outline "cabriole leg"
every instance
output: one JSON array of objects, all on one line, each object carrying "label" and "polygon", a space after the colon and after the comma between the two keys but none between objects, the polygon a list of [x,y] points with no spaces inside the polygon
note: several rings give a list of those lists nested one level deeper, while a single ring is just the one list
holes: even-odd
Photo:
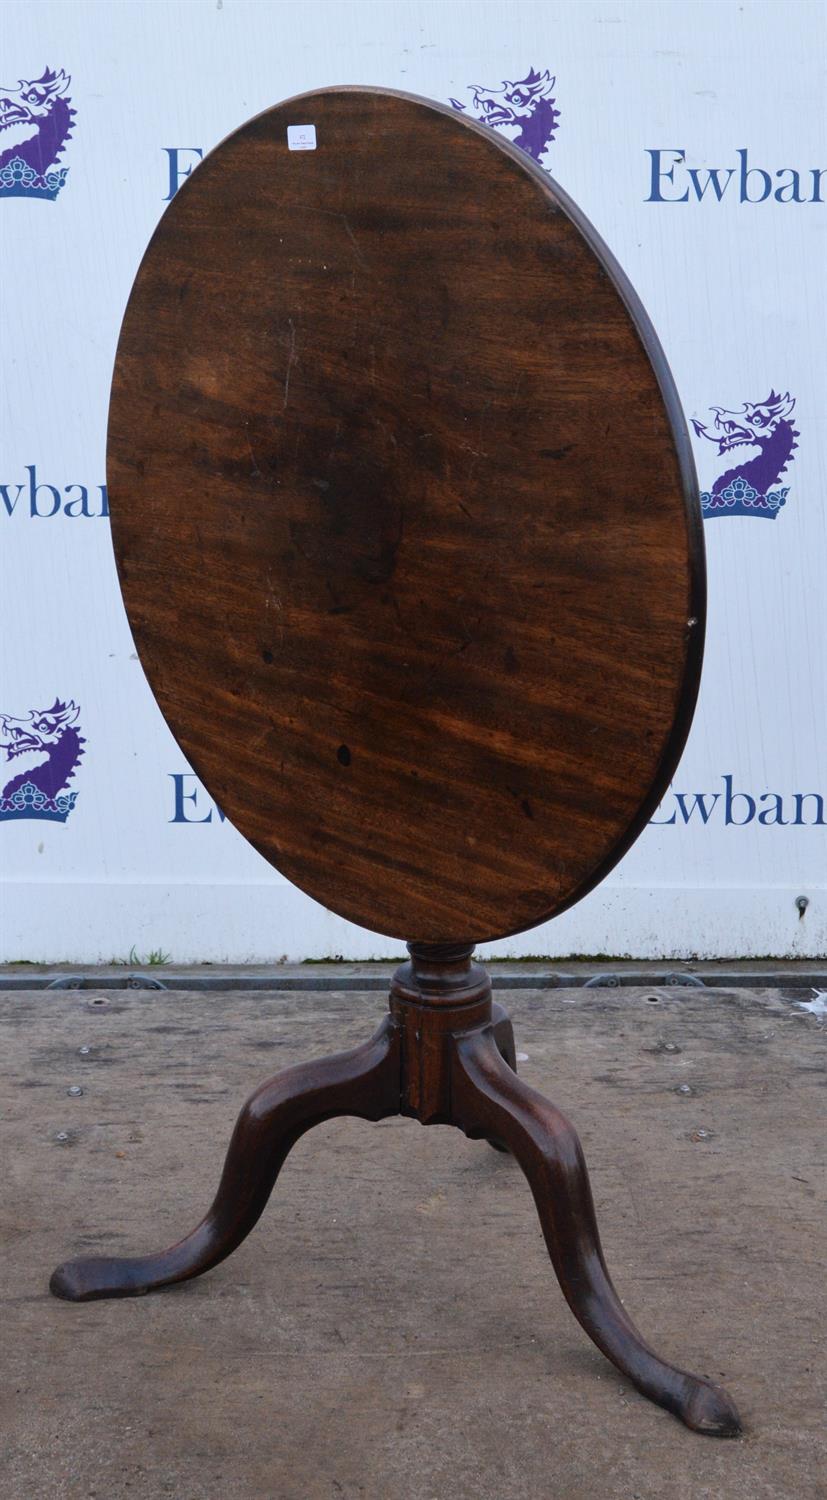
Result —
[{"label": "cabriole leg", "polygon": [[517,1159],[531,1186],[548,1249],[562,1290],[574,1314],[596,1345],[648,1398],[673,1412],[695,1431],[717,1436],[738,1436],[741,1430],[739,1415],[727,1393],[707,1379],[687,1373],[664,1361],[645,1343],[626,1312],[612,1284],[601,1249],[585,1161],[575,1130],[561,1113],[515,1075],[502,1058],[492,1028],[486,1027],[455,1038],[455,1064],[452,1092],[455,1120],[469,1135],[502,1141]]},{"label": "cabriole leg", "polygon": [[248,1236],[264,1209],[280,1169],[296,1141],[313,1126],[332,1117],[350,1115],[374,1121],[399,1112],[400,1074],[397,1028],[388,1017],[369,1043],[320,1061],[290,1068],[261,1086],[245,1104],[232,1135],[216,1197],[204,1220],[181,1242],[156,1254],[134,1258],[95,1257],[66,1262],[54,1272],[49,1287],[54,1295],[72,1301],[136,1295],[202,1274],[228,1256]]}]

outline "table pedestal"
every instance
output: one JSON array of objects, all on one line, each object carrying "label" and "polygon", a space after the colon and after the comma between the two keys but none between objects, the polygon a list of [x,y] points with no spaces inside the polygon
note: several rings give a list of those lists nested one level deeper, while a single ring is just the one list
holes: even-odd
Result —
[{"label": "table pedestal", "polygon": [[322,1120],[348,1115],[375,1121],[398,1113],[430,1123],[452,1124],[514,1156],[530,1183],[552,1264],[570,1308],[592,1340],[644,1395],[676,1414],[693,1430],[716,1436],[737,1436],[741,1430],[739,1416],[727,1393],[710,1381],[678,1369],[657,1356],[642,1339],[616,1294],[603,1259],[586,1165],[578,1137],[564,1115],[516,1076],[513,1030],[505,1010],[492,1001],[490,980],[484,968],[471,962],[472,945],[409,944],[411,959],[397,970],[391,983],[390,1012],[372,1039],[355,1049],[284,1071],[261,1086],[246,1102],[233,1132],[216,1198],[201,1224],[177,1244],[155,1255],[133,1258],[88,1258],[62,1264],[53,1274],[49,1288],[58,1297],[74,1301],[136,1295],[201,1274],[231,1254],[253,1228],[265,1206],[283,1162],[299,1137]]}]

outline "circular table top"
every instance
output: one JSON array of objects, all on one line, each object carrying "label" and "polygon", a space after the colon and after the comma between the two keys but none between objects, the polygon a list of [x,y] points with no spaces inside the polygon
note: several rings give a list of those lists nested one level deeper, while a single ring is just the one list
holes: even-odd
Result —
[{"label": "circular table top", "polygon": [[[632,290],[582,213],[528,157],[493,132],[442,106],[388,91],[337,87],[298,97],[255,118],[211,152],[171,202],[146,252],[126,312],[116,360],[109,425],[108,478],[116,561],[134,637],[153,692],[187,758],[228,819],[287,877],[330,909],[373,930],[416,941],[489,940],[539,923],[574,902],[600,879],[639,833],[666,786],[688,732],[700,674],[704,605],[703,541],[694,470],[677,398],[660,347]],[[290,149],[288,127],[314,125],[316,148]]]}]

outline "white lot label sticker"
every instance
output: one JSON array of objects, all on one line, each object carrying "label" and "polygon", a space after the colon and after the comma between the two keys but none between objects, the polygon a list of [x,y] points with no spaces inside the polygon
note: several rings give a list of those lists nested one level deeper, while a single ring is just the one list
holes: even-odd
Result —
[{"label": "white lot label sticker", "polygon": [[287,130],[287,137],[289,150],[316,150],[316,129],[314,124],[304,124],[302,125],[288,125]]}]

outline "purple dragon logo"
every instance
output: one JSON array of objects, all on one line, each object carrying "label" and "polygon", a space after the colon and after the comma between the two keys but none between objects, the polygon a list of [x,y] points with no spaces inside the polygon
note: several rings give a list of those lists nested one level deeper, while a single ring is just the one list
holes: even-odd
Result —
[{"label": "purple dragon logo", "polygon": [[[503,130],[514,143],[543,165],[542,157],[553,140],[560,116],[551,93],[557,80],[546,69],[542,74],[532,68],[524,79],[518,82],[503,81],[500,89],[489,89],[480,85],[468,85],[469,91],[472,95],[472,109],[476,112],[472,117],[492,128]],[[452,97],[449,102],[457,110],[464,112],[467,107]]]},{"label": "purple dragon logo", "polygon": [[76,802],[77,792],[64,790],[73,776],[81,758],[85,741],[76,727],[80,709],[73,701],[65,702],[57,699],[49,710],[32,710],[22,719],[0,712],[0,783],[8,776],[0,788],[0,820],[32,819],[65,822]]},{"label": "purple dragon logo", "polygon": [[67,91],[72,79],[62,70],[58,73],[47,68],[38,80],[19,80],[16,88],[0,86],[0,197],[23,197],[54,201],[65,182],[69,168],[54,166],[71,132],[76,113],[71,107]]},{"label": "purple dragon logo", "polygon": [[745,402],[740,412],[712,406],[714,421],[709,428],[693,417],[692,422],[696,434],[716,444],[719,458],[735,461],[715,481],[711,490],[702,492],[701,498],[704,518],[722,515],[751,515],[774,519],[786,501],[790,486],[775,487],[791,460],[799,433],[791,420],[796,401],[787,393],[781,397],[773,390],[765,401],[757,403]]}]

